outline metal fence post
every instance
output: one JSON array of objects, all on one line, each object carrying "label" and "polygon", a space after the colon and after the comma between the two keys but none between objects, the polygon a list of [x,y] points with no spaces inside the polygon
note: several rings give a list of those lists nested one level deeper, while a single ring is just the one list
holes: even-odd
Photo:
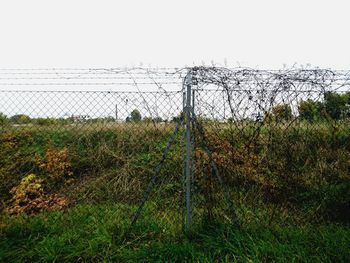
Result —
[{"label": "metal fence post", "polygon": [[191,111],[192,113],[191,104],[191,72],[189,72],[186,76],[185,82],[186,84],[186,105],[185,109],[186,113],[186,161],[185,165],[186,195],[186,214],[185,229],[187,232],[190,228],[191,212],[190,214],[191,200],[191,146],[191,136],[190,132],[191,128]]}]

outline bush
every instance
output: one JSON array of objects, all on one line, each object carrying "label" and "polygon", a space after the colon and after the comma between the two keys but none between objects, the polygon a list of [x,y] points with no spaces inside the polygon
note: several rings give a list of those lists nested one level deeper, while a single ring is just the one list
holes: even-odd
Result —
[{"label": "bush", "polygon": [[68,156],[68,152],[67,148],[60,149],[56,149],[52,147],[49,147],[46,152],[45,157],[44,159],[38,158],[37,161],[38,167],[40,168],[52,178],[52,179],[57,180],[62,180],[64,176],[69,176],[69,177],[73,175],[72,169]]},{"label": "bush", "polygon": [[44,180],[37,178],[34,174],[30,174],[22,179],[19,185],[12,188],[10,192],[13,196],[7,209],[7,212],[12,215],[25,213],[26,214],[31,214],[49,210],[56,210],[61,209],[67,206],[67,202],[65,199],[61,198],[56,195],[46,195],[44,191],[43,184]]},{"label": "bush", "polygon": [[279,104],[281,105],[277,105],[272,108],[272,113],[274,120],[278,122],[287,121],[291,120],[293,116],[292,113],[292,111],[290,105],[286,104]]},{"label": "bush", "polygon": [[9,121],[6,115],[0,112],[0,126],[2,126],[8,124]]}]

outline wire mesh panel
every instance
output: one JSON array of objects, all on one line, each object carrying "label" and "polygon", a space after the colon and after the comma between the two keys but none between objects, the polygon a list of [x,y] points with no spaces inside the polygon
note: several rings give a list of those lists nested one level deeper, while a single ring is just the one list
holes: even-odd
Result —
[{"label": "wire mesh panel", "polygon": [[[119,217],[124,219],[126,228],[130,226],[133,214],[156,171],[158,179],[156,184],[140,218],[141,225],[143,216],[165,226],[182,225],[181,217],[180,200],[182,189],[181,122],[180,118],[183,106],[182,77],[184,70],[172,69],[138,69],[84,69],[0,70],[1,154],[8,157],[1,160],[1,187],[2,209],[11,216],[25,214],[36,215],[49,211],[70,209],[84,205],[86,211],[95,215],[100,213],[99,208],[104,204],[123,205],[127,207],[125,213]],[[164,154],[170,139],[172,140],[168,152]],[[162,167],[155,171],[161,162]],[[54,214],[44,214],[50,217]],[[80,216],[85,217],[86,213]]]}]

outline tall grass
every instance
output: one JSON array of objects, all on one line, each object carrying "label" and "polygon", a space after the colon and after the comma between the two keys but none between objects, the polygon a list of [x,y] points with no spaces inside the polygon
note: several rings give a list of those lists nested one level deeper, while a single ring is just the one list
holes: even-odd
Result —
[{"label": "tall grass", "polygon": [[[131,232],[127,230],[130,224],[130,218],[152,175],[174,126],[170,124],[153,126],[141,123],[132,125],[112,124],[105,126],[82,126],[15,127],[0,132],[0,194],[3,209],[11,205],[11,188],[15,187],[30,173],[43,180],[44,191],[49,195],[56,194],[68,200],[70,206],[62,211],[43,212],[36,215],[23,215],[11,216],[3,211],[0,220],[0,261],[153,261],[197,261],[210,262],[217,261],[264,262],[277,261],[345,262],[349,256],[350,162],[350,125],[343,123],[335,126],[327,123],[321,123],[311,128],[309,124],[281,125],[262,127],[257,134],[252,126],[210,125],[205,126],[207,140],[231,198],[234,202],[241,227],[232,226],[226,219],[227,213],[222,189],[211,176],[210,160],[203,150],[197,148],[195,152],[195,164],[196,168],[193,223],[193,232],[185,236],[181,229],[182,166],[181,131],[170,152],[150,201],[136,226]],[[67,154],[67,165],[62,166],[59,158],[63,149]],[[52,177],[52,170],[58,175]],[[195,144],[200,145],[198,137]]]}]

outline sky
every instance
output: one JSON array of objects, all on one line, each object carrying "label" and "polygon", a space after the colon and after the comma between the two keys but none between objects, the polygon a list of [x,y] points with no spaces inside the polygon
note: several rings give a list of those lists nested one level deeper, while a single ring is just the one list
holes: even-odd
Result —
[{"label": "sky", "polygon": [[296,64],[336,69],[350,69],[350,29],[349,1],[297,0],[232,1],[218,0],[213,1],[179,0],[173,1],[161,0],[97,0],[93,1],[85,0],[0,0],[0,68],[24,68],[111,67],[126,66],[179,67],[214,63],[218,65],[243,66],[272,69],[277,69]]}]

